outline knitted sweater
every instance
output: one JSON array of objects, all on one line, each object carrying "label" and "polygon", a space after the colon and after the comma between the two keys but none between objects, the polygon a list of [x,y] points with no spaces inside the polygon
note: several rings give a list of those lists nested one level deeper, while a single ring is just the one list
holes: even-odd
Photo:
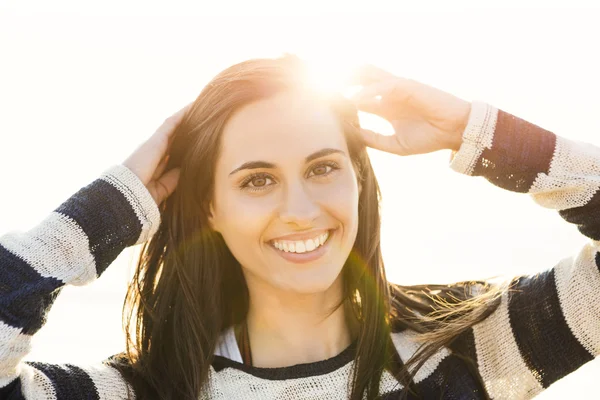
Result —
[{"label": "knitted sweater", "polygon": [[[524,399],[533,397],[553,383],[600,354],[600,257],[598,253],[600,232],[600,149],[591,145],[570,141],[483,103],[474,103],[460,149],[451,160],[451,168],[464,174],[484,177],[494,184],[508,190],[530,194],[539,205],[557,210],[564,219],[577,225],[581,233],[592,239],[575,256],[562,261],[552,268],[534,275],[515,278],[515,289],[503,295],[499,307],[485,319],[457,338],[452,349],[444,348],[428,360],[415,376],[416,387],[425,398],[471,399],[483,398],[485,392],[493,399]],[[29,350],[32,336],[44,325],[47,312],[65,284],[84,285],[98,278],[126,247],[146,241],[156,230],[160,222],[158,207],[140,180],[124,166],[118,165],[109,169],[96,180],[73,195],[37,226],[25,233],[10,233],[0,237],[0,399],[126,399],[128,386],[118,371],[105,362],[90,366],[60,365],[21,361]],[[211,399],[275,398],[280,399],[343,399],[348,397],[348,381],[353,365],[354,347],[350,346],[339,355],[323,361],[281,368],[259,368],[243,365],[233,332],[224,335],[215,355],[209,374],[210,387],[201,397]],[[406,361],[417,349],[412,330],[392,333],[393,341],[402,360]],[[381,378],[382,398],[394,398],[402,388],[387,371]],[[473,360],[484,383],[480,384],[456,349]]]}]

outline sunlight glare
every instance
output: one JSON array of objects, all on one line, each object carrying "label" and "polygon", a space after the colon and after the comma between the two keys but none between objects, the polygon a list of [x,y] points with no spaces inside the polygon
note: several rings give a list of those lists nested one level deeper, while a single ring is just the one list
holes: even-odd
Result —
[{"label": "sunlight glare", "polygon": [[[320,92],[328,93],[337,92],[348,98],[362,89],[362,86],[354,84],[353,78],[361,63],[338,59],[332,60],[321,56],[317,57],[303,58],[307,68],[306,74],[306,78],[310,86]],[[376,115],[364,112],[359,112],[359,119],[362,127],[376,131],[385,135],[390,135],[394,133],[392,125],[384,119]]]},{"label": "sunlight glare", "polygon": [[340,59],[333,60],[321,57],[312,57],[304,60],[307,67],[307,80],[312,87],[321,92],[338,92],[347,97],[359,90],[358,86],[352,84],[352,76],[357,66],[353,64]]}]

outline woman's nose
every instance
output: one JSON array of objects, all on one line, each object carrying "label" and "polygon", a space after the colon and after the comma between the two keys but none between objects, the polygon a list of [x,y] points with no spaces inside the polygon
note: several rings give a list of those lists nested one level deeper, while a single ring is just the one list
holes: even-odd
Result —
[{"label": "woman's nose", "polygon": [[314,225],[314,222],[321,213],[319,205],[307,189],[302,183],[293,183],[288,186],[283,198],[280,213],[281,220],[285,223],[298,225],[299,227],[308,228]]}]

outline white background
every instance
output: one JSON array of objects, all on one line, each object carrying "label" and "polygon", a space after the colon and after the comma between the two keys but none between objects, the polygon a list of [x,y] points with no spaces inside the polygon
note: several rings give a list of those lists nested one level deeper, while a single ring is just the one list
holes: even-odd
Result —
[{"label": "white background", "polygon": [[[570,9],[558,2],[452,2],[452,8],[441,1],[412,8],[399,2],[371,1],[367,7],[359,2],[220,2],[218,7],[172,2],[165,8],[158,2],[56,2],[0,2],[0,232],[29,229],[81,187],[92,181],[105,169],[124,160],[167,116],[195,98],[210,78],[233,63],[249,58],[294,53],[312,62],[324,82],[330,82],[354,65],[369,61],[400,75],[428,83],[470,100],[481,99],[571,139],[600,144],[598,39],[600,35],[600,11],[583,8],[592,3],[577,3],[577,9]],[[383,192],[383,251],[390,280],[406,284],[446,282],[536,272],[553,266],[557,261],[576,252],[585,240],[553,211],[542,209],[525,195],[506,192],[481,179],[462,176],[447,168],[448,152],[404,158],[372,151],[372,157]],[[34,339],[34,350],[26,359],[51,362],[92,363],[120,351],[124,344],[119,315],[134,252],[128,248],[98,281],[84,288],[66,288],[51,310],[48,323]],[[553,386],[538,398],[592,397],[597,388],[592,378],[600,373],[599,362],[593,362]],[[390,131],[382,122],[362,115],[365,127]]]}]

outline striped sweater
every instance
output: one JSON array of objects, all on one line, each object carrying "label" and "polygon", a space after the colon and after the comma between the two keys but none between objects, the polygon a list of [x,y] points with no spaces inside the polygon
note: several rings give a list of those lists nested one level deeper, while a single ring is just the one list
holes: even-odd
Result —
[{"label": "striped sweater", "polygon": [[[483,398],[485,393],[495,399],[524,399],[533,397],[553,383],[600,354],[600,257],[598,251],[600,226],[600,149],[591,145],[570,141],[483,103],[474,103],[461,146],[451,161],[451,168],[464,174],[484,177],[494,184],[508,190],[530,194],[539,205],[557,210],[564,219],[575,224],[590,240],[579,253],[536,275],[515,278],[515,290],[505,293],[497,310],[456,339],[452,350],[444,348],[428,360],[415,376],[416,387],[425,398],[472,399]],[[98,278],[125,248],[145,241],[155,232],[161,220],[158,208],[140,180],[124,166],[118,165],[107,170],[101,177],[77,192],[34,228],[24,233],[10,233],[0,237],[0,399],[125,399],[130,388],[119,373],[106,361],[87,366],[61,365],[21,361],[29,350],[32,336],[44,325],[47,312],[65,284],[84,285]],[[323,361],[281,368],[259,368],[243,365],[233,331],[228,331],[223,337],[215,355],[209,375],[210,384],[201,397],[211,399],[275,398],[280,399],[343,399],[348,397],[348,380],[353,366],[354,348],[353,344],[337,356]],[[413,332],[407,330],[391,334],[402,361],[406,361],[417,349]],[[394,398],[402,388],[389,373],[384,372],[381,382],[382,398]],[[473,368],[469,368],[456,349],[473,360],[484,385],[479,384]]]}]

